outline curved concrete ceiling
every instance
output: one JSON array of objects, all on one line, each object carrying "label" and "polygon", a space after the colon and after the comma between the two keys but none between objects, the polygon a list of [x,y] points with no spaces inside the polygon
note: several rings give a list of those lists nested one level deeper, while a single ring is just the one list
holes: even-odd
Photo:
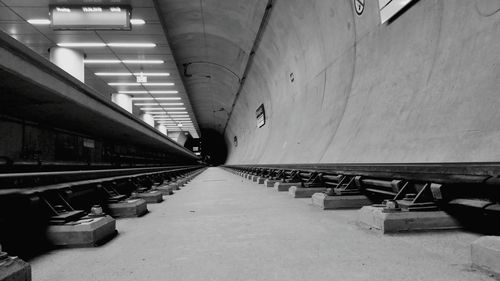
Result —
[{"label": "curved concrete ceiling", "polygon": [[200,127],[213,129],[222,132],[229,116],[233,102],[237,93],[253,46],[267,6],[268,0],[234,0],[230,1],[222,0],[156,0],[158,11],[164,20],[164,25],[175,59],[180,71]]}]

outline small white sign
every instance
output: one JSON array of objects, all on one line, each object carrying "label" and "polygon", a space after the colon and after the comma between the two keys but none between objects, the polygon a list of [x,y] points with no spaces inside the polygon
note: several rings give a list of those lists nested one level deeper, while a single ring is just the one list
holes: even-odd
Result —
[{"label": "small white sign", "polygon": [[365,8],[365,0],[353,0],[354,4],[354,7],[357,15],[360,16],[361,16]]},{"label": "small white sign", "polygon": [[136,77],[137,81],[137,83],[147,83],[147,76],[141,75],[140,75]]},{"label": "small white sign", "polygon": [[404,8],[409,4],[415,0],[379,0],[380,17],[381,21],[382,24],[389,20],[396,15]]}]

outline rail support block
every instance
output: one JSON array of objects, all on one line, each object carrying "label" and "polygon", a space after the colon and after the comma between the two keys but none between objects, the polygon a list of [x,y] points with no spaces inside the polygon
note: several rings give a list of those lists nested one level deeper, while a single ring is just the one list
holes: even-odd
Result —
[{"label": "rail support block", "polygon": [[471,257],[472,265],[479,268],[490,272],[496,274],[500,274],[500,236],[486,236],[478,239],[471,244]]},{"label": "rail support block", "polygon": [[107,216],[99,217],[83,218],[77,221],[68,223],[61,225],[50,225],[47,231],[47,238],[53,245],[60,246],[78,247],[79,246],[85,247],[98,245],[98,244],[111,238],[116,234],[116,220],[111,217],[106,215]]},{"label": "rail support block", "polygon": [[276,182],[280,182],[277,180],[266,179],[264,182],[264,185],[267,187],[274,187],[274,185]]},{"label": "rail support block", "polygon": [[254,176],[251,178],[253,182],[257,182],[260,177],[258,176]]},{"label": "rail support block", "polygon": [[318,193],[325,192],[327,188],[325,187],[313,187],[307,188],[295,186],[293,186],[288,189],[289,194],[295,198],[311,198],[313,194]]},{"label": "rail support block", "polygon": [[462,228],[461,227],[460,223],[454,218],[442,211],[433,211],[411,212],[406,211],[384,212],[382,207],[364,206],[359,211],[359,216],[358,221],[361,227],[377,230],[383,233],[391,233],[417,231],[442,230]]},{"label": "rail support block", "polygon": [[143,215],[148,212],[147,205],[146,201],[142,199],[130,199],[132,200],[121,201],[123,202],[113,203],[108,205],[108,212],[111,216],[123,218],[128,217],[138,217]]},{"label": "rail support block", "polygon": [[178,190],[176,189],[178,188],[172,185],[164,185],[156,187],[156,190],[160,191],[163,195],[170,195],[174,194],[174,190]]},{"label": "rail support block", "polygon": [[163,196],[162,192],[157,190],[153,190],[153,191],[138,193],[137,193],[136,197],[146,201],[146,203],[150,204],[161,203],[163,200]]},{"label": "rail support block", "polygon": [[0,260],[0,281],[31,281],[31,268],[29,264],[20,259],[16,257],[7,257],[4,259]]},{"label": "rail support block", "polygon": [[263,177],[259,177],[257,180],[258,185],[259,184],[263,184],[267,179]]},{"label": "rail support block", "polygon": [[299,183],[290,183],[276,182],[274,185],[274,189],[280,192],[290,191],[289,190],[289,188],[293,186],[297,186],[301,184]]},{"label": "rail support block", "polygon": [[180,185],[177,183],[172,183],[168,185],[171,186],[175,189],[173,190],[180,190]]},{"label": "rail support block", "polygon": [[345,209],[358,209],[364,206],[367,206],[372,204],[370,200],[366,196],[362,195],[355,195],[333,196],[329,196],[324,193],[316,193],[312,195],[312,204],[321,208],[324,210]]}]

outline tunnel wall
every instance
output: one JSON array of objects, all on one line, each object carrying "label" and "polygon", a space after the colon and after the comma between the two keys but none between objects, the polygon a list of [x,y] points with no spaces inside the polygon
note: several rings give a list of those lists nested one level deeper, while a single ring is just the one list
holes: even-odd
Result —
[{"label": "tunnel wall", "polygon": [[[378,1],[367,1],[364,13],[360,16],[355,15],[351,0],[338,1],[324,0],[319,1],[278,0],[274,7],[251,69],[225,132],[228,149],[228,164],[289,163],[350,163],[499,161],[500,150],[500,0],[460,0],[454,1],[420,0],[390,23],[380,24]],[[266,125],[258,129],[255,110],[262,103],[266,106]],[[238,139],[237,147],[232,141],[235,135]]]}]

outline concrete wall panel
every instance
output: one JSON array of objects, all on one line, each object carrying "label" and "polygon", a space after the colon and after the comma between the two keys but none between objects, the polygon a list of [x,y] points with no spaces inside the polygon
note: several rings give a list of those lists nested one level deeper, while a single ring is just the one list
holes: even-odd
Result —
[{"label": "concrete wall panel", "polygon": [[[459,161],[497,161],[500,155],[500,110],[500,86],[500,15],[497,1],[454,1],[420,0],[389,24],[380,25],[377,1],[368,1],[363,15],[358,16],[353,12],[352,1],[322,1],[277,0],[245,85],[236,105],[225,135],[229,148],[228,164],[255,163],[437,162]],[[255,110],[261,103],[265,104],[267,123],[262,129],[256,126]],[[238,136],[238,147],[233,146],[232,138]],[[289,78],[293,72],[294,82]]]}]

